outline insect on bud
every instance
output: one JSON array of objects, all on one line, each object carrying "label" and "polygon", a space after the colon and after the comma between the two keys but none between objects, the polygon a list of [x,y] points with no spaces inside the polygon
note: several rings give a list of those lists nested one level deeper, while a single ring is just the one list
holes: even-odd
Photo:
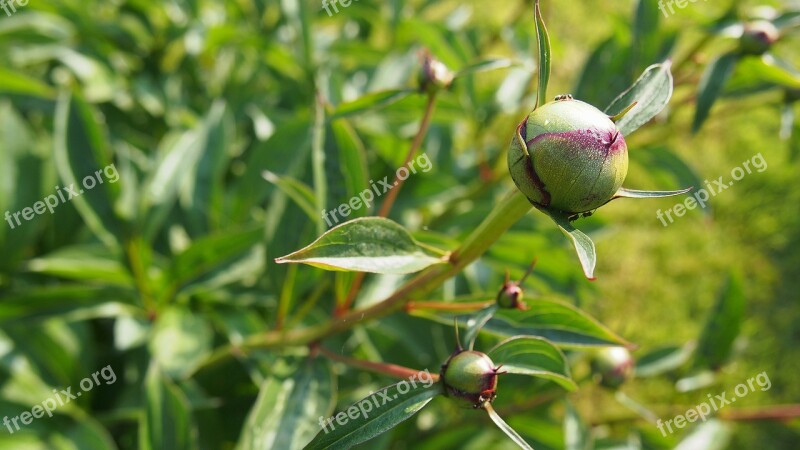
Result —
[{"label": "insect on bud", "polygon": [[418,80],[420,88],[423,92],[427,92],[431,93],[441,89],[446,89],[451,85],[455,77],[454,73],[448,69],[446,65],[432,56],[427,50],[423,50],[420,54],[422,66],[418,76]]},{"label": "insect on bud", "polygon": [[753,55],[760,55],[766,52],[780,37],[779,30],[771,22],[764,20],[758,20],[745,24],[739,43],[739,47],[742,53]]},{"label": "insect on bud", "polygon": [[563,95],[533,111],[518,127],[508,154],[509,172],[519,190],[534,204],[543,208],[570,213],[587,213],[609,202],[620,188],[627,174],[628,164],[627,146],[623,135],[608,116],[593,106],[574,99],[568,95]]},{"label": "insect on bud", "polygon": [[446,395],[457,399],[464,407],[475,408],[482,408],[484,404],[492,402],[496,395],[498,369],[487,355],[480,352],[468,350],[457,350],[442,367],[441,378],[446,389]]},{"label": "insect on bud", "polygon": [[601,350],[596,354],[592,361],[592,367],[593,371],[598,378],[601,385],[613,389],[617,388],[633,376],[634,366],[634,361],[628,350],[622,347],[609,347]]}]

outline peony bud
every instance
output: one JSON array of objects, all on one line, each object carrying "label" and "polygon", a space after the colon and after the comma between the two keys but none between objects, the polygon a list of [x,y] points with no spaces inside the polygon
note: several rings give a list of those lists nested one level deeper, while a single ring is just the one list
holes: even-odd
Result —
[{"label": "peony bud", "polygon": [[431,56],[427,50],[423,50],[420,54],[422,67],[418,76],[418,82],[422,91],[431,93],[441,89],[447,89],[453,82],[455,75],[445,64]]},{"label": "peony bud", "polygon": [[592,369],[599,378],[601,385],[611,388],[617,388],[633,376],[634,365],[634,361],[628,350],[622,347],[609,347],[601,350],[597,353],[592,361]]},{"label": "peony bud", "polygon": [[535,110],[519,125],[508,154],[508,164],[512,178],[519,189],[531,202],[539,207],[571,213],[585,213],[595,209],[610,201],[620,188],[627,173],[628,164],[627,147],[624,137],[609,117],[595,107],[567,96],[558,96],[555,101],[548,103]]},{"label": "peony bud", "polygon": [[756,20],[745,24],[742,36],[740,37],[739,47],[742,53],[753,55],[760,55],[766,52],[780,37],[778,29],[771,22],[764,20]]},{"label": "peony bud", "polygon": [[497,378],[498,374],[494,364],[488,356],[480,352],[464,350],[457,350],[442,367],[441,378],[446,389],[446,395],[458,399],[465,407],[480,408],[486,403],[491,403],[496,396]]}]

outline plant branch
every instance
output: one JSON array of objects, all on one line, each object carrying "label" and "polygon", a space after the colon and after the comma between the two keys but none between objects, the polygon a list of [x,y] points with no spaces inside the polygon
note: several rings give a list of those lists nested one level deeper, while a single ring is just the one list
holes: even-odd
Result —
[{"label": "plant branch", "polygon": [[406,305],[406,311],[409,312],[415,310],[426,310],[449,311],[461,311],[468,312],[480,310],[495,303],[494,299],[489,301],[471,302],[445,302],[423,301],[419,302],[415,301],[408,302]]},{"label": "plant branch", "polygon": [[[428,95],[427,102],[422,120],[403,163],[402,167],[407,167],[421,146],[425,136],[429,128],[435,107],[437,96],[435,91]],[[361,272],[355,276],[344,302],[336,307],[334,314],[335,317],[340,317],[349,310],[356,297],[365,277],[365,273]],[[378,213],[378,217],[387,217],[394,203],[405,180],[399,178],[396,173],[394,182]]]},{"label": "plant branch", "polygon": [[349,312],[328,322],[302,329],[269,332],[249,338],[238,347],[229,346],[218,349],[202,366],[215,364],[228,358],[234,353],[241,350],[271,348],[289,345],[303,346],[349,329],[361,323],[389,315],[402,309],[411,298],[420,296],[432,290],[451,277],[457,274],[479,257],[509,228],[531,210],[532,206],[522,193],[515,189],[498,204],[484,221],[467,237],[462,246],[451,254],[449,264],[433,266],[412,279],[384,300],[370,307]]},{"label": "plant branch", "polygon": [[[320,345],[318,351],[330,359],[354,367],[400,379],[409,379],[412,377],[418,377],[420,373],[424,373],[424,371],[413,369],[406,367],[393,364],[368,361],[350,357],[336,353]],[[434,381],[439,381],[439,374],[434,373],[430,374]]]}]

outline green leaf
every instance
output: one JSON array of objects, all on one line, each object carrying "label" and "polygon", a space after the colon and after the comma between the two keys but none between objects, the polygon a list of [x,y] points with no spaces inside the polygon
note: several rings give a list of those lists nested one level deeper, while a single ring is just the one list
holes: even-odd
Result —
[{"label": "green leaf", "polygon": [[758,57],[743,58],[737,66],[735,72],[725,87],[725,93],[735,93],[739,91],[748,92],[760,89],[764,84],[767,87],[779,87],[789,89],[800,89],[800,74],[786,67],[770,54],[765,54]]},{"label": "green leaf", "polygon": [[694,187],[690,187],[681,190],[665,191],[654,191],[632,190],[624,188],[619,189],[612,199],[623,198],[658,198],[674,196],[684,194],[692,190]]},{"label": "green leaf", "polygon": [[[571,305],[553,300],[538,298],[528,302],[530,310],[499,309],[483,328],[483,332],[502,337],[512,337],[521,335],[542,337],[561,347],[577,347],[575,348],[616,345],[632,347],[631,344],[582,311]],[[409,314],[451,326],[455,318],[462,329],[471,316],[463,314],[459,315],[443,312],[432,312],[421,310],[414,310]]]},{"label": "green leaf", "polygon": [[523,450],[533,450],[533,448],[509,425],[498,415],[489,402],[484,406],[489,416],[499,429],[505,433],[509,438]]},{"label": "green leaf", "polygon": [[497,364],[502,365],[502,371],[511,374],[527,375],[547,379],[555,382],[570,391],[576,390],[577,386],[571,378],[567,361],[563,353],[551,343],[543,338],[531,336],[515,336],[499,343],[486,354]]},{"label": "green leaf", "polygon": [[659,348],[652,351],[637,358],[635,369],[635,376],[641,378],[657,376],[677,369],[689,361],[693,353],[693,346],[687,345],[682,346],[671,346]]},{"label": "green leaf", "polygon": [[173,377],[180,377],[192,371],[210,352],[213,338],[213,331],[204,316],[196,314],[183,306],[172,306],[159,315],[155,324],[149,347],[151,353],[165,373]]},{"label": "green leaf", "polygon": [[741,281],[738,275],[731,274],[728,278],[724,287],[721,292],[715,305],[709,314],[696,348],[694,366],[704,368],[719,369],[729,358],[733,349],[733,344],[740,331],[744,317],[746,300],[744,295]]},{"label": "green leaf", "polygon": [[[325,109],[320,100],[315,103],[315,112],[313,126],[311,131],[312,139],[311,145],[312,149],[312,167],[314,198],[314,203],[316,211],[325,211],[328,192],[327,179],[325,169],[325,153],[324,149],[325,137]],[[322,234],[325,230],[325,226],[320,219],[315,220],[311,219],[316,224],[317,234]]]},{"label": "green leaf", "polygon": [[575,250],[585,276],[590,280],[595,280],[594,271],[596,264],[596,250],[593,241],[585,234],[579,230],[573,227],[568,214],[561,212],[538,208],[551,218],[559,228],[562,233],[569,238]]},{"label": "green leaf", "polygon": [[535,7],[536,33],[537,34],[539,59],[538,86],[536,107],[541,106],[547,102],[547,89],[549,82],[551,67],[551,49],[549,35],[542,16],[540,6],[539,0],[535,0]]},{"label": "green leaf", "polygon": [[404,274],[416,272],[435,264],[443,263],[442,259],[431,256],[425,252],[402,226],[388,219],[376,217],[367,217],[353,220],[334,227],[308,246],[291,254],[276,259],[276,263],[302,263],[329,270],[345,270],[389,274]]},{"label": "green leaf", "polygon": [[[347,120],[336,120],[331,123],[331,128],[338,150],[340,170],[344,178],[348,198],[353,198],[370,187],[368,183],[369,172],[365,147],[358,134]],[[352,212],[359,217],[368,215],[370,205],[364,207]]]},{"label": "green leaf", "polygon": [[282,380],[272,377],[267,378],[261,385],[258,397],[248,415],[237,450],[249,450],[274,449],[297,450],[303,448],[319,430],[319,418],[331,413],[335,405],[336,392],[335,387],[335,377],[329,364],[325,359],[303,360],[301,368],[289,378]]},{"label": "green leaf", "polygon": [[162,449],[183,450],[197,449],[197,434],[193,424],[188,401],[182,391],[168,380],[160,371],[156,363],[151,363],[144,384],[144,397],[145,403],[144,416],[139,422],[139,450],[158,450]]},{"label": "green leaf", "polygon": [[285,193],[303,210],[312,222],[321,222],[322,218],[316,210],[316,202],[315,195],[311,188],[301,181],[288,176],[281,176],[267,170],[261,173],[264,179],[280,188]]},{"label": "green leaf", "polygon": [[416,91],[412,89],[394,89],[392,90],[387,90],[370,93],[350,102],[345,102],[338,105],[331,116],[331,120],[367,112],[374,109],[383,108],[399,101],[407,97]]},{"label": "green leaf", "polygon": [[19,73],[13,72],[5,68],[0,68],[0,93],[8,95],[21,95],[37,97],[48,99],[55,99],[56,95],[54,89],[38,80]]},{"label": "green leaf", "polygon": [[318,450],[334,448],[349,448],[373,438],[389,430],[414,415],[425,406],[436,396],[442,393],[442,383],[418,384],[414,386],[405,381],[386,387],[340,412],[335,417],[345,417],[341,421],[346,423],[341,425],[335,420],[326,423],[326,427],[304,448],[307,450]]},{"label": "green leaf", "polygon": [[483,327],[498,309],[498,305],[496,303],[479,311],[473,316],[468,319],[466,323],[466,327],[467,329],[464,335],[464,341],[468,349],[472,350],[474,346],[474,343],[480,331]]},{"label": "green leaf", "polygon": [[[87,225],[107,247],[118,247],[122,228],[113,207],[114,201],[119,190],[103,172],[112,166],[109,145],[105,140],[96,115],[91,107],[78,97],[65,94],[58,99],[55,116],[54,161],[65,189],[72,188],[74,195],[65,192],[65,196],[76,195],[68,201],[73,203]],[[87,180],[93,180],[91,189]]]},{"label": "green leaf", "polygon": [[127,269],[116,255],[110,254],[108,250],[101,246],[95,245],[87,245],[64,248],[40,257],[29,260],[25,266],[28,271],[47,275],[75,280],[100,281],[104,284],[110,284],[133,288],[133,280]]},{"label": "green leaf", "polygon": [[726,82],[730,77],[740,57],[738,53],[726,53],[709,64],[704,73],[700,81],[698,88],[696,109],[692,127],[692,132],[697,132],[707,118],[713,105],[721,93]]},{"label": "green leaf", "polygon": [[184,251],[174,256],[170,270],[173,284],[177,287],[196,279],[218,267],[262,241],[263,237],[263,227],[255,225],[244,229],[230,230],[215,234],[207,235],[195,241]]},{"label": "green leaf", "polygon": [[657,115],[668,103],[673,93],[673,78],[671,72],[671,61],[649,66],[629,89],[618,96],[605,110],[606,114],[616,115],[635,102],[635,106],[615,123],[624,136],[629,135]]},{"label": "green leaf", "polygon": [[6,326],[11,324],[34,323],[57,317],[64,319],[77,318],[98,313],[108,316],[128,314],[132,314],[137,310],[133,307],[119,302],[134,303],[139,301],[138,294],[134,291],[117,288],[62,284],[44,287],[29,288],[21,291],[5,292],[0,303],[0,325]]},{"label": "green leaf", "polygon": [[514,65],[513,61],[505,58],[498,58],[496,59],[490,59],[479,62],[466,67],[457,72],[456,78],[477,73],[511,67]]}]

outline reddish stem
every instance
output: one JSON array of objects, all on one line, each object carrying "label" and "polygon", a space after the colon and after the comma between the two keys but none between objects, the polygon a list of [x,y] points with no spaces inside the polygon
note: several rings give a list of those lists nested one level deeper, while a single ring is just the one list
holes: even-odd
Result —
[{"label": "reddish stem", "polygon": [[[393,364],[373,362],[354,358],[335,353],[319,345],[319,352],[334,361],[341,362],[350,366],[401,379],[409,379],[412,377],[418,378],[420,374],[425,372]],[[439,381],[439,373],[429,373],[434,381]]]},{"label": "reddish stem", "polygon": [[495,303],[494,299],[489,301],[471,302],[466,302],[462,303],[456,302],[440,302],[426,301],[416,302],[412,301],[407,303],[406,308],[407,312],[424,309],[428,310],[447,311],[474,311],[482,309]]}]

